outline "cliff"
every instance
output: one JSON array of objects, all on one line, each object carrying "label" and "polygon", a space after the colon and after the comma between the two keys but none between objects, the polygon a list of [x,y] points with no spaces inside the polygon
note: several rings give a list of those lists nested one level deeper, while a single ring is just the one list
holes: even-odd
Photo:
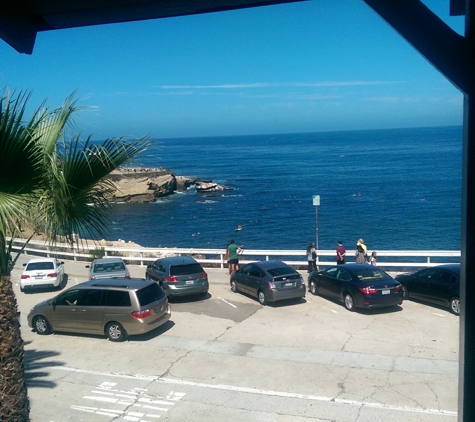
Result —
[{"label": "cliff", "polygon": [[152,202],[159,198],[172,194],[177,190],[185,190],[191,186],[195,185],[197,192],[202,191],[210,192],[223,190],[232,188],[215,183],[211,181],[203,181],[198,178],[193,178],[177,176],[169,170],[163,169],[122,168],[113,172],[109,177],[113,181],[117,188],[111,199],[114,202]]}]

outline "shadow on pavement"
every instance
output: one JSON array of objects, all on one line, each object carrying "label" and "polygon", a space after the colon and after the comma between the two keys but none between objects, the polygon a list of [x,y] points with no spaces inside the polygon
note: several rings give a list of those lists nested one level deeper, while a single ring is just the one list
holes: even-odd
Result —
[{"label": "shadow on pavement", "polygon": [[187,303],[200,302],[206,300],[212,299],[212,295],[208,292],[206,293],[190,295],[175,297],[169,297],[168,299],[170,303],[170,304],[177,303]]},{"label": "shadow on pavement", "polygon": [[24,364],[25,368],[25,376],[28,388],[34,387],[43,388],[53,388],[57,385],[56,382],[44,379],[51,374],[47,371],[47,367],[63,366],[64,362],[54,361],[41,361],[45,359],[60,355],[60,352],[52,351],[25,350]]}]

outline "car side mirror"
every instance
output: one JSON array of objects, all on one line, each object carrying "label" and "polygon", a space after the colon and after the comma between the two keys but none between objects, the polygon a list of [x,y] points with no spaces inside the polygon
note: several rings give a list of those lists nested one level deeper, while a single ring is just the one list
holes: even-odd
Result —
[{"label": "car side mirror", "polygon": [[26,267],[27,263],[23,263],[23,266]]},{"label": "car side mirror", "polygon": [[86,265],[85,268],[90,268],[90,265]]},{"label": "car side mirror", "polygon": [[51,303],[51,304],[53,308],[54,311],[56,307],[56,299],[54,299]]}]

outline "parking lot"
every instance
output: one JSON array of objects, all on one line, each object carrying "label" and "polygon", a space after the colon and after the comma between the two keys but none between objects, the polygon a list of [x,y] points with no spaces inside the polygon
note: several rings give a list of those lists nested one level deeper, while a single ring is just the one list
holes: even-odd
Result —
[{"label": "parking lot", "polygon": [[[209,269],[210,290],[207,298],[183,298],[171,300],[172,317],[165,325],[143,336],[132,337],[124,343],[113,343],[101,337],[66,334],[39,336],[27,326],[26,316],[32,305],[58,294],[53,292],[20,293],[18,282],[22,265],[29,257],[22,256],[11,276],[21,314],[32,421],[155,421],[323,421],[456,421],[458,377],[459,319],[447,310],[409,301],[397,308],[349,312],[341,304],[307,293],[306,300],[285,302],[263,307],[253,298],[231,292],[227,270]],[[87,279],[86,262],[68,262],[64,263],[68,288]],[[145,267],[129,266],[132,277],[144,277]]]}]

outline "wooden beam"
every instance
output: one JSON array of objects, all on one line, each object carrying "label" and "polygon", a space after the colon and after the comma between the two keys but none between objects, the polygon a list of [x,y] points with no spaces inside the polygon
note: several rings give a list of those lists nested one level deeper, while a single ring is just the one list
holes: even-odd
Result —
[{"label": "wooden beam", "polygon": [[35,26],[28,21],[14,10],[7,3],[2,6],[0,16],[0,37],[20,53],[31,54],[35,43],[37,31]]},{"label": "wooden beam", "polygon": [[460,90],[465,93],[469,91],[471,80],[468,63],[468,47],[465,38],[454,31],[447,25],[419,0],[363,0],[432,64],[437,69]]},{"label": "wooden beam", "polygon": [[458,16],[465,15],[466,7],[466,0],[450,0],[450,16]]}]

